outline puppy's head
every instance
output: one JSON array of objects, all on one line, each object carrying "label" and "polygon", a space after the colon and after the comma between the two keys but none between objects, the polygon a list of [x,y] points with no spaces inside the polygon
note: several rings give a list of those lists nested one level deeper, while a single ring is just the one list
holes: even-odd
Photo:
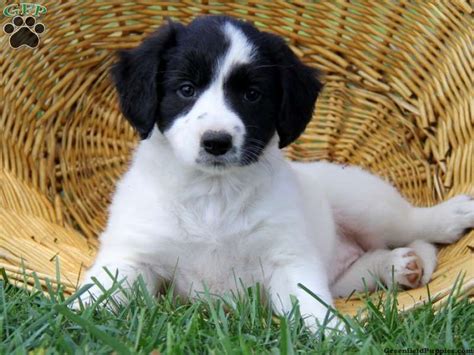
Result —
[{"label": "puppy's head", "polygon": [[143,139],[147,138],[155,125],[166,138],[178,159],[204,170],[221,171],[227,167],[247,165],[256,162],[274,135],[278,134],[279,147],[285,147],[296,139],[304,130],[312,115],[316,98],[321,88],[315,70],[301,63],[280,37],[267,33],[261,32],[251,25],[228,17],[216,16],[199,17],[187,26],[176,23],[170,23],[160,28],[137,48],[122,52],[119,61],[111,71],[119,93],[122,111]]}]

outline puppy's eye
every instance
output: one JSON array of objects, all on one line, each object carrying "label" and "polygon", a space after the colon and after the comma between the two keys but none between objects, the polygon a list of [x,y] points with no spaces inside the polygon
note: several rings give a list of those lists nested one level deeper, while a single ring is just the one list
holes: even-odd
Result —
[{"label": "puppy's eye", "polygon": [[260,99],[262,95],[258,90],[254,89],[249,89],[245,91],[244,95],[244,99],[249,102],[253,103],[258,101]]},{"label": "puppy's eye", "polygon": [[194,96],[195,96],[195,90],[194,86],[188,83],[179,87],[178,92],[179,95],[184,98],[190,98]]}]

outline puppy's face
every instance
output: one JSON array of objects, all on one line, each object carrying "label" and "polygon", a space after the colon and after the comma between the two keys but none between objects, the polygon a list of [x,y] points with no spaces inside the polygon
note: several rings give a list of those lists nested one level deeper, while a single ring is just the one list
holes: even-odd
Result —
[{"label": "puppy's face", "polygon": [[120,95],[122,109],[125,115],[145,139],[156,124],[168,141],[177,158],[188,164],[207,171],[222,171],[229,167],[247,165],[257,161],[276,132],[279,137],[280,148],[286,146],[300,135],[311,117],[317,95],[321,87],[314,70],[302,64],[279,37],[259,31],[251,25],[226,17],[209,16],[196,19],[187,27],[173,23],[161,28],[134,50],[122,53],[121,59],[112,71]]}]

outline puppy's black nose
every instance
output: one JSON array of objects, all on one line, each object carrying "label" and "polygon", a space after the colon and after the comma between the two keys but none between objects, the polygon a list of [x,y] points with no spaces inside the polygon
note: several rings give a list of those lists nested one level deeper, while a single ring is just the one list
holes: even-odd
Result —
[{"label": "puppy's black nose", "polygon": [[224,131],[206,131],[202,136],[201,140],[201,144],[205,151],[208,153],[216,156],[223,155],[229,151],[232,147],[232,136],[228,133]]}]

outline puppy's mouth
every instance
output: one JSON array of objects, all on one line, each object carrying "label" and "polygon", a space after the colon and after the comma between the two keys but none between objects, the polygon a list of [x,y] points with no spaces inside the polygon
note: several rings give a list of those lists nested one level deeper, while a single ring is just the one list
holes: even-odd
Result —
[{"label": "puppy's mouth", "polygon": [[240,166],[240,160],[238,154],[235,153],[222,155],[223,156],[215,156],[202,152],[196,160],[196,163],[200,166],[209,169],[218,170],[222,170],[232,166]]}]

